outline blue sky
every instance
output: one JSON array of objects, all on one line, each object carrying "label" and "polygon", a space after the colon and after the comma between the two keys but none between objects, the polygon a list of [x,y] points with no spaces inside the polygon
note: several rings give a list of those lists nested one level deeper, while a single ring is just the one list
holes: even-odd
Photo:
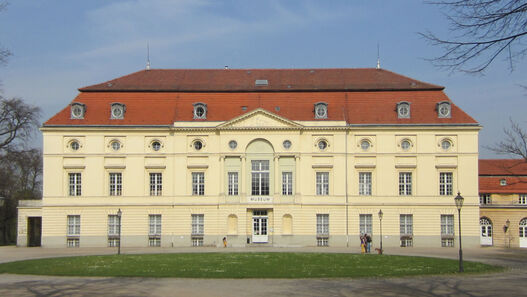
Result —
[{"label": "blue sky", "polygon": [[[445,91],[453,101],[482,124],[483,128],[480,134],[480,145],[490,145],[502,137],[502,129],[508,126],[509,116],[526,127],[527,91],[518,85],[527,85],[526,73],[527,59],[515,62],[515,71],[511,72],[507,61],[499,59],[482,75],[451,73],[434,68],[426,59],[440,54],[440,49],[427,44],[417,33],[429,30],[440,36],[447,36],[448,23],[438,7],[415,0],[399,1],[289,1],[141,0],[100,1],[12,0],[6,10],[0,13],[0,44],[14,53],[6,66],[0,67],[0,75],[4,97],[17,96],[43,109],[43,122],[68,104],[78,93],[77,88],[112,79],[144,68],[146,61],[146,43],[150,43],[150,57],[152,68],[223,68],[226,64],[231,68],[285,68],[376,67],[377,44],[380,44],[381,67],[420,80],[445,86]],[[480,149],[481,157],[497,157],[484,149]]]}]

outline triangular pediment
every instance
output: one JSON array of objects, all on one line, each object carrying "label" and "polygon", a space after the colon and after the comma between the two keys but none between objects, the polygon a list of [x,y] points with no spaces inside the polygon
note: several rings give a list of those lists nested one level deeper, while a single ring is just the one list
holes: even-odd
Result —
[{"label": "triangular pediment", "polygon": [[221,124],[216,127],[222,129],[254,129],[258,128],[263,129],[299,129],[303,127],[303,126],[293,121],[284,118],[280,116],[260,108],[243,115]]}]

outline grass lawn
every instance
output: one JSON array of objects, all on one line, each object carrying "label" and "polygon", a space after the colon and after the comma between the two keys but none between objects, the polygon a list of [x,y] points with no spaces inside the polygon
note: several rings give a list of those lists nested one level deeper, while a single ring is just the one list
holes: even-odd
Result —
[{"label": "grass lawn", "polygon": [[[374,277],[397,276],[443,274],[456,273],[458,269],[458,260],[421,257],[323,253],[178,253],[170,254],[116,255],[55,258],[22,261],[0,264],[0,273],[76,276],[179,277],[188,278],[321,278],[344,277]],[[475,262],[464,262],[465,273],[495,272],[503,270],[503,268]]]}]

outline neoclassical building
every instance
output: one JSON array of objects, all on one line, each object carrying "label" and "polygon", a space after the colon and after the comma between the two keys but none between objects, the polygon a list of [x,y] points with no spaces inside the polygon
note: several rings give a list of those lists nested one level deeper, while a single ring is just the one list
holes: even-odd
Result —
[{"label": "neoclassical building", "polygon": [[384,246],[452,247],[458,244],[458,218],[454,198],[459,190],[466,201],[462,209],[463,246],[479,246],[478,143],[479,124],[451,101],[443,91],[444,87],[423,82],[381,69],[151,69],[137,72],[99,84],[81,88],[78,96],[67,106],[43,124],[44,154],[43,201],[20,204],[18,245],[40,243],[45,247],[93,247],[116,246],[120,240],[122,247],[145,247],[223,246],[224,237],[228,246],[240,247],[247,246],[358,246],[360,233],[372,234],[374,246],[378,247],[382,236]]},{"label": "neoclassical building", "polygon": [[523,159],[480,159],[479,164],[480,216],[480,240],[482,246],[516,247],[527,248],[527,162]]}]

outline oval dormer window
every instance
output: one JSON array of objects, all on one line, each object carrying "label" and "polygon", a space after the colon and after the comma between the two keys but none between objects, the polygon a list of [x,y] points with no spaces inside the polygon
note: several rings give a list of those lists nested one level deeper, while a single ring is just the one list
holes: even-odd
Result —
[{"label": "oval dormer window", "polygon": [[206,119],[207,117],[207,108],[206,104],[202,103],[194,103],[194,119]]},{"label": "oval dormer window", "polygon": [[315,110],[314,108],[315,115],[315,119],[327,119],[328,114],[327,107],[327,103],[321,102],[317,102],[319,103],[315,103]]},{"label": "oval dormer window", "polygon": [[125,105],[120,103],[113,103],[111,106],[111,119],[124,119],[125,110]]},{"label": "oval dormer window", "polygon": [[71,106],[71,118],[74,119],[82,119],[84,118],[85,110],[85,105],[80,103],[73,103]]},{"label": "oval dormer window", "polygon": [[451,116],[451,106],[450,102],[444,101],[439,103],[438,104],[437,109],[439,119],[440,118],[450,118]]},{"label": "oval dormer window", "polygon": [[407,102],[400,102],[397,104],[397,108],[398,118],[410,118],[410,104]]}]

